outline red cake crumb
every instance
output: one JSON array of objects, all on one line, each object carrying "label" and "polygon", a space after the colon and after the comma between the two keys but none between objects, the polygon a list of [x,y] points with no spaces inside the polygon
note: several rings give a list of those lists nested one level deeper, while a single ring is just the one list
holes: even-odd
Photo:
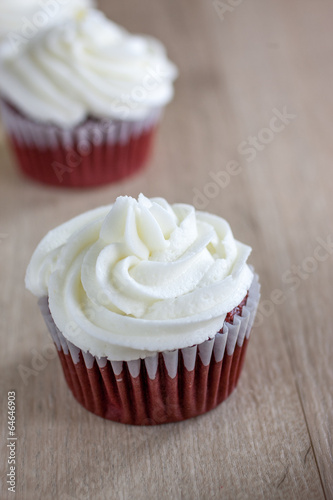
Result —
[{"label": "red cake crumb", "polygon": [[243,307],[245,306],[248,298],[248,292],[247,294],[239,305],[234,308],[231,312],[227,313],[225,320],[225,322],[232,324],[233,324],[233,319],[235,315],[241,315]]}]

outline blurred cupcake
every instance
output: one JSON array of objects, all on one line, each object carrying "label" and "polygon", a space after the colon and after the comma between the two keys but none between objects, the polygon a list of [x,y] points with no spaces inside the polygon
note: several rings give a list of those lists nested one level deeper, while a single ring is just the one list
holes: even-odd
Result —
[{"label": "blurred cupcake", "polygon": [[35,250],[26,274],[26,287],[38,297],[41,310],[57,348],[67,382],[76,399],[87,409],[102,417],[127,424],[150,425],[179,421],[205,413],[226,399],[236,386],[242,367],[249,337],[259,299],[258,278],[246,263],[251,248],[235,240],[227,222],[220,217],[195,210],[193,206],[182,204],[169,205],[163,198],[148,199],[140,195],[138,201],[129,197],[119,197],[113,206],[102,207],[80,215],[48,233]]},{"label": "blurred cupcake", "polygon": [[21,52],[8,54],[0,60],[0,88],[2,117],[21,168],[29,177],[44,183],[58,186],[85,187],[100,185],[121,179],[135,172],[145,164],[150,152],[154,133],[164,107],[173,98],[173,82],[177,74],[176,68],[167,58],[163,45],[152,37],[132,35],[109,20],[100,11],[83,9],[77,12],[76,17],[41,33],[27,44]]}]

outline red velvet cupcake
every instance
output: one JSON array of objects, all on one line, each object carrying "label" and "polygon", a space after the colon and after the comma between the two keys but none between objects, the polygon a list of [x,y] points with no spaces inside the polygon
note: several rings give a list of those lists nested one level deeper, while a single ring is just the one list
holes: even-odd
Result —
[{"label": "red velvet cupcake", "polygon": [[260,295],[258,279],[246,262],[251,249],[234,239],[230,227],[224,219],[207,213],[195,211],[194,207],[182,204],[169,205],[164,199],[148,199],[140,195],[138,201],[128,197],[120,197],[113,206],[102,207],[77,217],[48,233],[35,250],[27,271],[26,287],[39,298],[40,308],[58,351],[66,380],[75,398],[88,410],[104,418],[128,424],[151,425],[180,421],[203,414],[214,408],[228,397],[237,385]]},{"label": "red velvet cupcake", "polygon": [[163,46],[156,40],[149,37],[132,35],[110,21],[101,12],[91,9],[80,11],[75,18],[42,33],[19,52],[8,53],[0,62],[1,81],[0,86],[2,118],[20,167],[27,176],[45,184],[64,187],[91,187],[117,181],[135,173],[146,164],[150,154],[154,135],[164,107],[173,98],[173,82],[177,74],[175,66],[168,60]]}]

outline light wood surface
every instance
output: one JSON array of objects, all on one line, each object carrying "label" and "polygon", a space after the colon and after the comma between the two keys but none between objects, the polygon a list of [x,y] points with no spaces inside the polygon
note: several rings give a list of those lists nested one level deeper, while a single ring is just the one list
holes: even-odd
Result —
[{"label": "light wood surface", "polygon": [[[332,200],[333,39],[332,34],[333,3],[329,0],[260,0],[224,1],[231,8],[223,13],[223,2],[173,0],[116,2],[104,0],[103,7],[109,16],[132,31],[154,34],[163,41],[180,70],[175,99],[167,109],[151,165],[143,174],[116,185],[92,191],[69,191],[41,187],[21,177],[2,136],[0,155],[0,280],[1,327],[0,374],[2,408],[1,421],[1,498],[7,498],[4,476],[6,469],[6,392],[17,390],[17,499],[95,499],[233,499],[333,499],[333,346],[332,339],[333,255],[323,248],[318,250],[319,240],[333,239]],[[48,230],[80,212],[114,201],[119,194],[161,196],[171,201],[194,203],[194,188],[215,196],[207,200],[206,210],[223,216],[229,221],[237,238],[253,246],[251,261],[262,279],[262,309],[252,336],[239,387],[229,400],[208,415],[182,423],[152,428],[136,428],[105,421],[87,412],[74,400],[65,383],[59,361],[48,348],[51,344],[34,298],[24,288],[25,269],[36,245]],[[232,159],[240,164],[226,188],[210,186],[211,172],[220,173]],[[285,109],[293,116],[280,132],[262,131],[270,125],[277,129],[273,116]],[[252,162],[250,153],[244,154],[244,141],[259,134],[263,141]],[[22,367],[34,368],[36,373],[22,380]],[[302,278],[290,283],[293,272],[302,273]],[[46,361],[37,360],[37,354],[52,357]]]}]

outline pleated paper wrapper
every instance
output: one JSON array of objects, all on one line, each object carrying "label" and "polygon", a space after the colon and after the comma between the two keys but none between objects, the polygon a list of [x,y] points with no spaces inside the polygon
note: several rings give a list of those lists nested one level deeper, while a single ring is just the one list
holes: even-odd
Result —
[{"label": "pleated paper wrapper", "polygon": [[246,305],[242,309],[241,315],[234,315],[233,324],[225,322],[219,333],[213,338],[198,345],[177,350],[163,352],[144,359],[127,362],[118,362],[110,361],[106,358],[98,358],[84,352],[67,340],[56,327],[49,310],[47,296],[39,300],[39,306],[57,349],[67,383],[77,401],[88,410],[104,418],[123,423],[137,425],[153,425],[181,421],[206,413],[224,401],[235,390],[243,365],[246,351],[260,296],[260,285],[256,274],[248,294]]},{"label": "pleated paper wrapper", "polygon": [[52,124],[37,122],[30,119],[22,114],[7,102],[1,100],[1,117],[19,166],[24,174],[32,179],[41,183],[60,187],[87,188],[112,183],[128,177],[142,169],[149,159],[157,127],[162,115],[162,109],[154,109],[143,121],[131,121],[87,119],[84,123],[73,128],[63,129]]}]

